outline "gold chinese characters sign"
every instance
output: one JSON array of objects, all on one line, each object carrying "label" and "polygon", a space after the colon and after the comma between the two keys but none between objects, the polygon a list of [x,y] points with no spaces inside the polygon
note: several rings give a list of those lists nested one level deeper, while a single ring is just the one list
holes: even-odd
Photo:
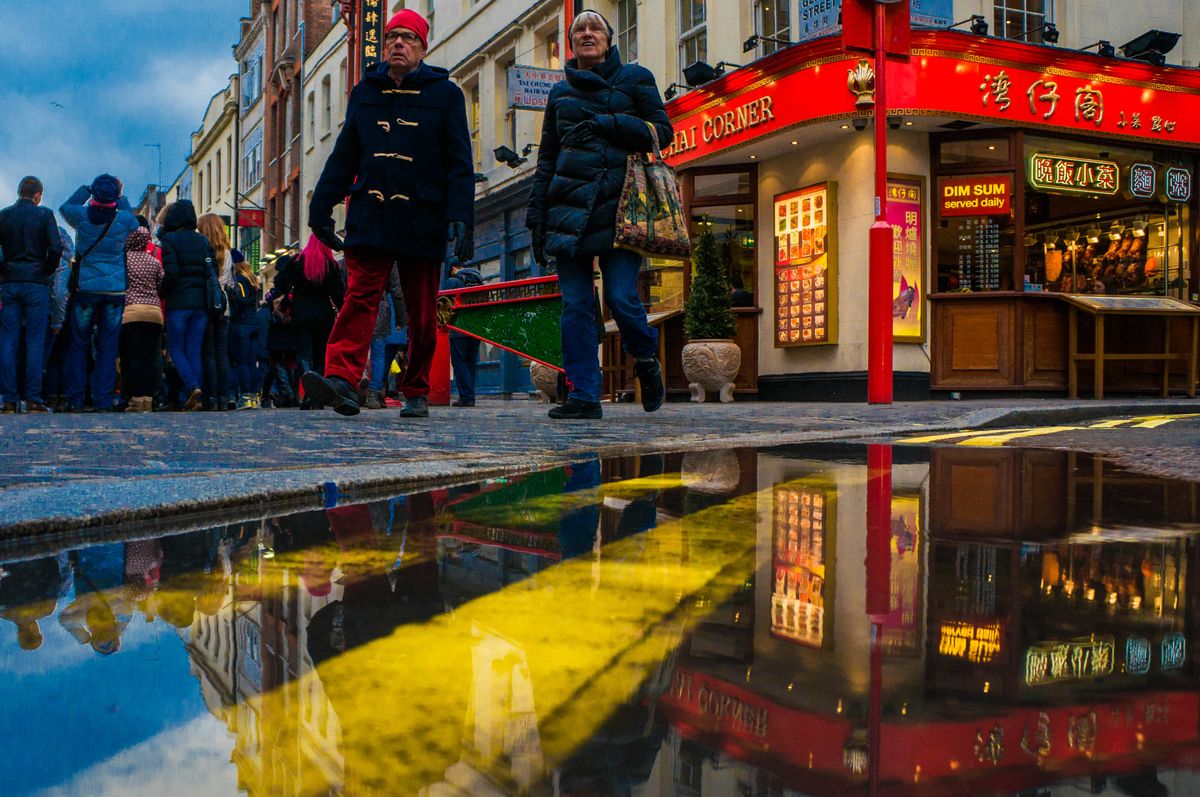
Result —
[{"label": "gold chinese characters sign", "polygon": [[772,219],[774,238],[775,308],[774,340],[776,348],[837,343],[836,250],[836,218],[835,187],[834,183],[823,183],[775,196]]},{"label": "gold chinese characters sign", "polygon": [[887,184],[887,219],[893,232],[893,284],[892,295],[893,339],[898,342],[922,342],[925,336],[926,258],[925,217],[925,182],[919,176],[889,176]]}]

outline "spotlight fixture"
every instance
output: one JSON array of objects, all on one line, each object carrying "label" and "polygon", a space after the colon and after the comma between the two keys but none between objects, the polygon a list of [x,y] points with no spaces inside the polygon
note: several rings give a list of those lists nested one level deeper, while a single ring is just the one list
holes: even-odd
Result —
[{"label": "spotlight fixture", "polygon": [[1111,225],[1108,234],[1109,240],[1120,240],[1125,228],[1123,224],[1118,220],[1114,220]]},{"label": "spotlight fixture", "polygon": [[1147,232],[1148,220],[1145,216],[1140,216],[1135,219],[1131,226],[1132,234],[1135,238],[1145,237]]},{"label": "spotlight fixture", "polygon": [[950,30],[965,24],[970,23],[970,32],[975,35],[980,36],[988,36],[988,24],[985,18],[981,15],[973,15],[968,18],[948,26],[944,30]]},{"label": "spotlight fixture", "polygon": [[1126,58],[1145,61],[1156,66],[1163,66],[1166,62],[1165,54],[1171,51],[1177,43],[1182,34],[1161,31],[1154,29],[1141,35],[1121,46],[1122,53]]},{"label": "spotlight fixture", "polygon": [[857,131],[861,131],[865,130],[868,124],[867,118],[857,117],[852,120],[852,124],[853,128]]},{"label": "spotlight fixture", "polygon": [[527,161],[527,158],[521,157],[518,153],[506,146],[502,145],[493,150],[494,157],[497,161],[505,164],[514,169],[518,168]]},{"label": "spotlight fixture", "polygon": [[664,91],[664,98],[668,101],[673,100],[678,94],[680,90],[688,91],[688,86],[675,82],[673,82],[667,86]]},{"label": "spotlight fixture", "polygon": [[702,61],[696,61],[683,70],[683,74],[685,82],[690,88],[697,88],[716,79],[719,76],[717,70],[706,62]]},{"label": "spotlight fixture", "polygon": [[1093,226],[1085,229],[1084,236],[1089,244],[1095,244],[1099,243],[1101,231],[1098,227]]},{"label": "spotlight fixture", "polygon": [[1116,49],[1108,40],[1098,40],[1100,41],[1079,49],[1085,51],[1096,47],[1099,56],[1107,58],[1114,58],[1116,55]]},{"label": "spotlight fixture", "polygon": [[904,121],[903,117],[890,115],[886,119],[888,128],[892,130],[899,130]]},{"label": "spotlight fixture", "polygon": [[540,145],[532,143],[527,143],[522,149],[521,154],[527,157],[531,154],[533,150]]},{"label": "spotlight fixture", "polygon": [[717,77],[720,77],[726,74],[728,68],[741,68],[742,65],[725,61],[721,61],[716,65],[715,70]]},{"label": "spotlight fixture", "polygon": [[1050,44],[1056,44],[1059,40],[1060,34],[1054,22],[1047,22],[1041,26],[1027,30],[1018,35],[1011,37],[1013,39],[1024,39],[1034,33],[1041,31],[1043,42]]},{"label": "spotlight fixture", "polygon": [[783,46],[789,46],[793,43],[788,39],[758,34],[754,34],[745,40],[743,44],[743,53],[748,53],[754,50],[760,42],[767,41]]}]

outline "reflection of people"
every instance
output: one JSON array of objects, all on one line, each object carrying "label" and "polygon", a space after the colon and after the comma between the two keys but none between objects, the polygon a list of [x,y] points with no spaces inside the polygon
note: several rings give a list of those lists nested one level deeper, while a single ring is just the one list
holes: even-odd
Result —
[{"label": "reflection of people", "polygon": [[[589,500],[579,495],[583,500],[569,503],[570,508],[562,513],[559,528],[559,544],[563,560],[589,553],[594,549],[600,514],[600,499],[597,492]],[[579,493],[598,490],[601,482],[600,460],[591,460],[567,466],[568,477],[563,489],[564,494]]]},{"label": "reflection of people", "polygon": [[654,151],[655,143],[670,143],[674,134],[652,74],[642,66],[623,64],[616,47],[612,46],[612,28],[600,14],[587,10],[576,17],[570,26],[570,42],[576,57],[566,63],[567,79],[556,84],[549,95],[526,221],[531,233],[534,258],[545,267],[548,256],[555,256],[563,305],[561,323],[563,364],[573,388],[566,403],[549,411],[552,419],[596,419],[602,416],[600,401],[601,378],[594,327],[593,263],[598,256],[606,305],[618,325],[626,352],[636,359],[635,367],[645,411],[658,410],[665,397],[660,364],[657,360],[658,332],[649,325],[637,290],[641,257],[630,250],[614,248],[615,220],[629,154]]},{"label": "reflection of people", "polygon": [[81,644],[88,644],[100,655],[109,655],[120,649],[120,636],[132,619],[133,605],[124,588],[125,578],[125,550],[121,543],[89,547],[77,552],[75,572],[76,598],[59,615],[60,624]]},{"label": "reflection of people", "polygon": [[42,643],[43,638],[39,621],[53,613],[57,599],[61,595],[64,576],[59,561],[53,557],[30,561],[4,564],[5,575],[0,580],[0,616],[16,625],[19,645],[23,650],[36,650]]},{"label": "reflection of people", "polygon": [[754,302],[753,295],[745,289],[744,282],[740,274],[734,273],[729,275],[729,281],[731,288],[730,299],[731,297],[731,307],[754,307]]},{"label": "reflection of people", "polygon": [[[475,388],[478,366],[478,358],[481,340],[453,330],[449,334],[450,355],[458,396],[451,406],[458,407],[475,407]],[[442,290],[453,290],[483,283],[482,274],[476,269],[467,267],[457,260],[451,263],[449,276],[443,281]]]},{"label": "reflection of people", "polygon": [[474,251],[474,168],[464,95],[445,69],[424,64],[430,25],[416,12],[406,8],[393,16],[386,25],[384,47],[386,62],[371,68],[351,92],[345,123],[314,191],[309,208],[309,224],[315,235],[335,249],[343,247],[333,228],[332,208],[349,196],[345,240],[349,288],[329,341],[328,362],[324,373],[310,372],[303,376],[306,392],[345,416],[359,413],[358,383],[363,373],[381,296],[393,266],[398,264],[409,320],[407,364],[400,387],[406,399],[402,417],[428,417],[429,376],[436,346],[437,322],[436,307],[441,265],[449,239],[459,260],[470,260]]}]

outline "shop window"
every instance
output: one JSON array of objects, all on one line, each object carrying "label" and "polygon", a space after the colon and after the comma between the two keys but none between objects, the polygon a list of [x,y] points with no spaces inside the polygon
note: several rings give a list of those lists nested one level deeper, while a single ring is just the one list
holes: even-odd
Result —
[{"label": "shop window", "polygon": [[1002,38],[1019,39],[1034,43],[1042,43],[1042,31],[1036,30],[1054,19],[1054,0],[994,0],[994,34]]},{"label": "shop window", "polygon": [[684,82],[683,71],[686,67],[698,61],[707,61],[706,0],[679,0],[679,82]]},{"label": "shop window", "polygon": [[1008,138],[988,138],[945,141],[941,142],[939,148],[939,164],[945,166],[952,166],[978,164],[1005,164],[1011,162],[1011,145]]},{"label": "shop window", "polygon": [[619,0],[617,11],[617,44],[623,60],[627,63],[634,63],[638,60],[637,37],[637,6],[638,0]]},{"label": "shop window", "polygon": [[1186,201],[1172,201],[1168,194],[1166,173],[1179,170],[1192,174],[1190,166],[1174,165],[1171,153],[1113,146],[1097,153],[1096,148],[1064,140],[1028,136],[1024,153],[1029,166],[1025,205],[1024,280],[1032,289],[1067,293],[1175,295],[1185,299],[1189,294],[1190,214]]},{"label": "shop window", "polygon": [[693,185],[693,197],[700,198],[736,196],[743,196],[751,193],[750,175],[748,171],[744,172],[695,175]]},{"label": "shop window", "polygon": [[[784,41],[790,41],[790,7],[789,0],[755,0],[755,32],[762,36],[775,38]],[[786,46],[772,41],[760,41],[759,46],[760,55],[766,55]]]},{"label": "shop window", "polygon": [[740,306],[755,306],[757,299],[755,293],[756,251],[754,205],[748,204],[692,207],[691,228],[693,238],[706,229],[714,235],[719,256]]}]

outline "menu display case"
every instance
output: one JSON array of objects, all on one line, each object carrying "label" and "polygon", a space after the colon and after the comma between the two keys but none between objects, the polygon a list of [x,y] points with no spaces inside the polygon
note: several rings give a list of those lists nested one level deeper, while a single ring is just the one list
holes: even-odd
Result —
[{"label": "menu display case", "polygon": [[837,343],[836,197],[835,184],[830,182],[775,196],[773,216],[774,234],[775,310],[774,339],[776,348]]},{"label": "menu display case", "polygon": [[832,490],[793,482],[776,487],[774,496],[773,553],[773,583],[770,626],[772,636],[807,646],[821,648],[829,638],[827,624],[826,599],[830,592],[828,583],[832,576],[832,563],[827,561],[827,552],[832,551],[831,543],[834,527],[836,493]]}]

